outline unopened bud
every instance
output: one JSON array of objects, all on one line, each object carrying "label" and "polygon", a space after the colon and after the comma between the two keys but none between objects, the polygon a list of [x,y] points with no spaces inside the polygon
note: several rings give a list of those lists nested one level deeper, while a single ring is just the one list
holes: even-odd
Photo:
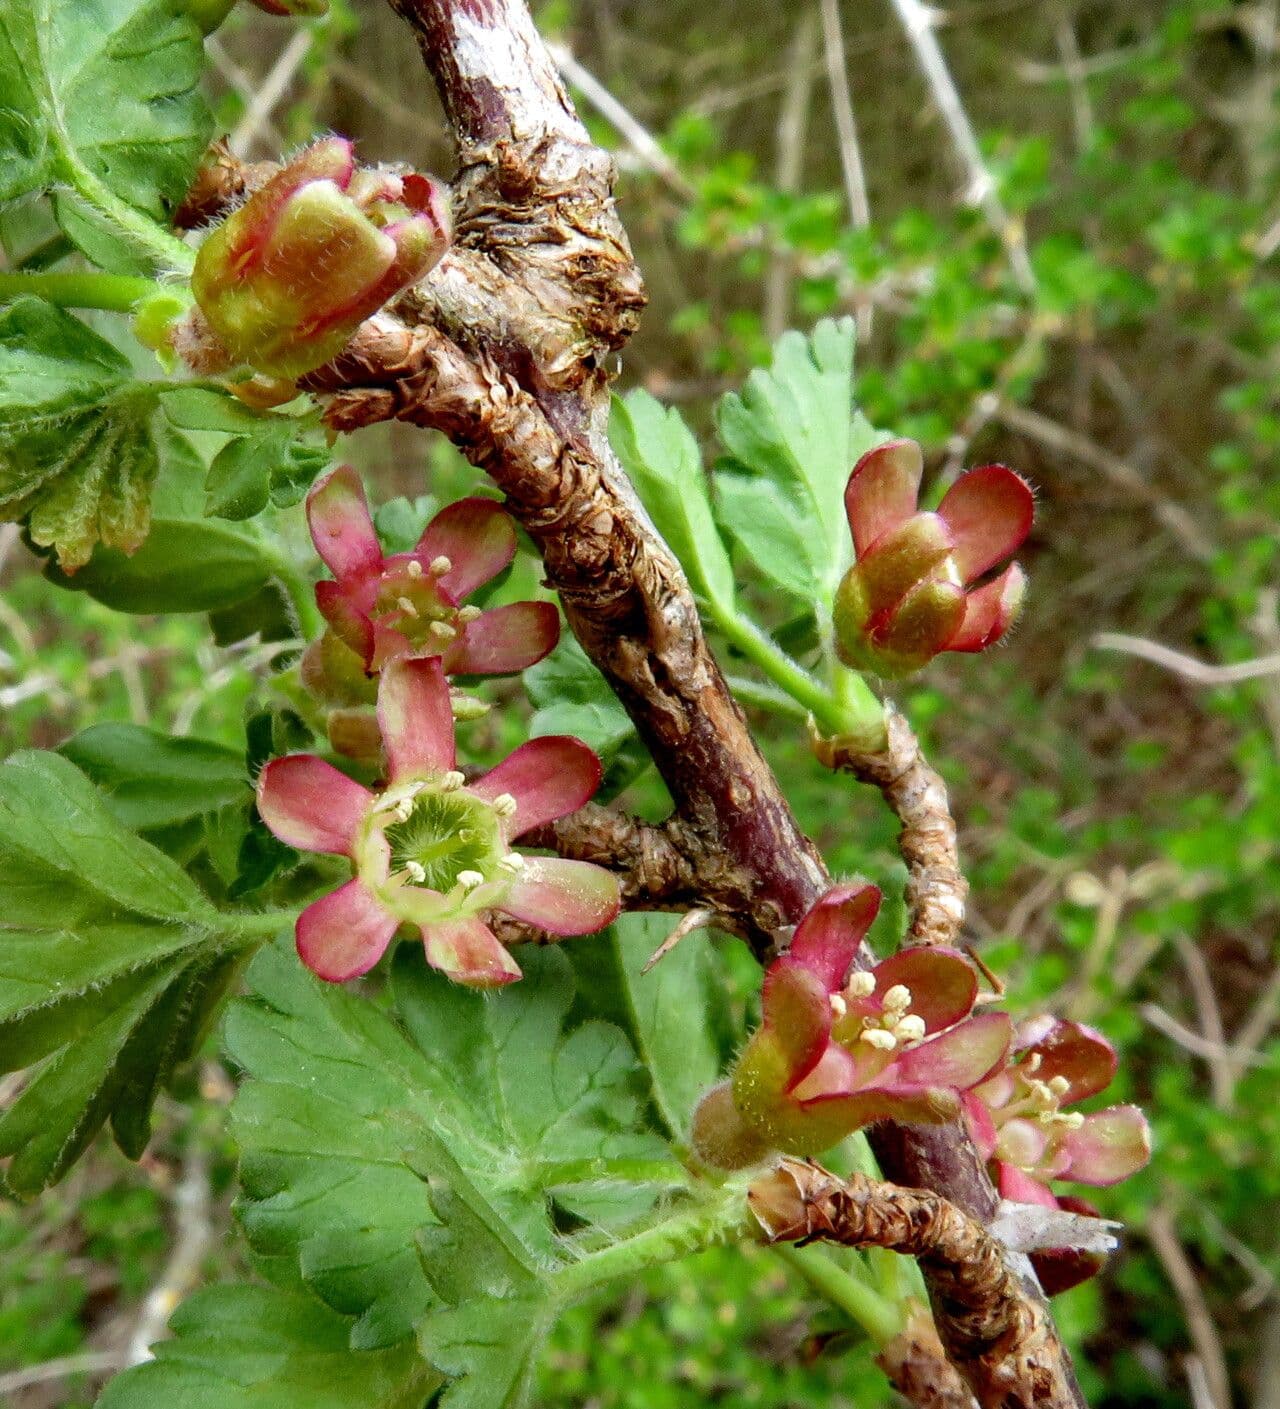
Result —
[{"label": "unopened bud", "polygon": [[741,1169],[760,1162],[769,1152],[769,1148],[746,1123],[738,1111],[733,1099],[731,1083],[725,1082],[713,1088],[702,1098],[694,1112],[691,1134],[692,1147],[704,1162],[719,1169]]}]

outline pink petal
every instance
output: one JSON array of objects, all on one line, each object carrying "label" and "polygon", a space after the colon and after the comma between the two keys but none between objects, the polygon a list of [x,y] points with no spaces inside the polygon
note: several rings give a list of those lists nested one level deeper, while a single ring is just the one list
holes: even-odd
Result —
[{"label": "pink petal", "polygon": [[1030,487],[1015,473],[1002,465],[989,465],[968,472],[960,476],[944,497],[937,512],[950,528],[955,541],[954,560],[964,583],[969,583],[1017,550],[1029,533],[1034,516],[1034,499]]},{"label": "pink petal", "polygon": [[857,556],[861,557],[878,538],[902,524],[915,512],[923,466],[923,457],[919,445],[911,440],[902,439],[888,442],[869,451],[856,464],[848,482],[845,495],[845,505]]},{"label": "pink petal", "polygon": [[602,774],[599,758],[586,744],[570,736],[545,736],[527,741],[488,773],[469,786],[469,791],[490,801],[505,793],[514,798],[517,810],[507,825],[507,836],[514,838],[544,823],[558,819],[578,809],[592,797],[600,785]]},{"label": "pink petal", "polygon": [[987,1013],[968,1019],[940,1034],[902,1052],[880,1080],[879,1085],[942,1086],[964,1091],[983,1080],[1005,1058],[1012,1035],[1012,1022],[1005,1013]]},{"label": "pink petal", "polygon": [[[1117,1055],[1111,1043],[1096,1029],[1074,1021],[1052,1020],[1027,1033],[1035,1039],[1026,1045],[1027,1056],[1038,1055],[1041,1061],[1035,1074],[1038,1079],[1048,1081],[1061,1076],[1070,1083],[1061,1100],[1064,1105],[1074,1104],[1103,1090],[1110,1084],[1117,1068]],[[1022,1037],[1025,1027],[1019,1033],[1019,1047],[1023,1046]]]},{"label": "pink petal", "polygon": [[997,1186],[1002,1197],[1013,1202],[1032,1204],[1050,1208],[1058,1208],[1058,1200],[1045,1185],[1013,1165],[1001,1162],[997,1171]]},{"label": "pink petal", "polygon": [[559,614],[554,604],[545,602],[521,602],[486,611],[478,618],[464,624],[460,635],[444,654],[446,674],[510,674],[524,669],[543,659],[555,646],[559,638]]},{"label": "pink petal", "polygon": [[554,858],[530,858],[499,906],[502,910],[520,920],[557,935],[577,935],[594,933],[612,922],[621,910],[617,878],[612,873],[590,863]]},{"label": "pink petal", "polygon": [[306,512],[312,538],[320,557],[337,579],[362,578],[381,570],[382,552],[370,515],[362,482],[357,472],[349,465],[339,465],[315,484],[307,496]]},{"label": "pink petal", "polygon": [[1074,1181],[1100,1186],[1114,1184],[1128,1177],[1146,1165],[1151,1155],[1151,1134],[1146,1118],[1136,1106],[1122,1104],[1087,1116],[1082,1127],[1069,1133],[1062,1145],[1067,1161],[1060,1177]]},{"label": "pink petal", "polygon": [[834,888],[819,899],[797,925],[788,953],[792,960],[813,972],[824,984],[828,993],[834,993],[842,987],[859,948],[878,912],[881,901],[881,891],[873,885],[861,883]]},{"label": "pink petal", "polygon": [[501,572],[512,561],[516,548],[516,534],[513,521],[501,505],[490,499],[471,497],[447,506],[428,525],[414,553],[425,566],[441,556],[448,558],[454,566],[438,580],[455,601],[460,600]]},{"label": "pink petal", "polygon": [[456,758],[454,724],[448,688],[439,658],[393,660],[383,669],[378,693],[377,714],[387,758],[390,779],[393,784],[416,774],[437,774],[454,769]]},{"label": "pink petal", "polygon": [[803,1102],[825,1096],[848,1094],[857,1086],[857,1067],[851,1054],[837,1043],[827,1043],[817,1063],[787,1094],[794,1100]]},{"label": "pink petal", "polygon": [[400,923],[364,885],[360,879],[356,878],[310,905],[299,916],[296,927],[297,950],[304,964],[320,978],[333,982],[341,982],[359,976],[372,968],[385,951]]},{"label": "pink petal", "polygon": [[954,1091],[940,1087],[903,1087],[868,1088],[845,1095],[820,1096],[804,1104],[803,1111],[815,1122],[820,1119],[829,1124],[838,1119],[846,1126],[837,1138],[871,1122],[887,1119],[913,1123],[936,1123],[954,1118],[959,1112],[959,1101]]},{"label": "pink petal", "polygon": [[993,644],[1002,637],[1020,610],[1026,591],[1026,576],[1017,563],[1010,565],[999,577],[966,595],[965,614],[957,633],[947,642],[946,649],[959,652],[978,652]]},{"label": "pink petal", "polygon": [[957,1022],[971,1011],[977,994],[978,982],[975,966],[958,951],[941,947],[916,947],[899,951],[875,967],[876,995],[880,998],[891,987],[900,984],[908,988],[911,994],[910,1011],[923,1018],[928,1032],[936,1032]]},{"label": "pink petal", "polygon": [[994,1152],[997,1140],[997,1130],[986,1103],[973,1090],[969,1090],[962,1098],[965,1113],[974,1143],[984,1160],[989,1160]]},{"label": "pink petal", "polygon": [[358,609],[337,581],[324,580],[316,584],[315,597],[318,608],[336,636],[358,656],[367,670],[373,658],[375,639],[374,625],[366,614]]},{"label": "pink petal", "polygon": [[447,921],[438,921],[421,926],[428,962],[458,983],[474,987],[493,987],[507,984],[521,978],[521,970],[507,950],[484,922],[473,917]]},{"label": "pink petal", "polygon": [[775,1042],[785,1064],[787,1085],[792,1086],[806,1077],[818,1063],[828,1046],[832,1027],[832,1012],[829,989],[818,975],[788,954],[773,963],[766,972],[762,991],[763,1027]]},{"label": "pink petal", "polygon": [[357,830],[374,796],[365,788],[316,755],[293,755],[268,761],[260,776],[257,791],[258,811],[268,827],[281,841],[300,850],[333,854],[349,854]]}]

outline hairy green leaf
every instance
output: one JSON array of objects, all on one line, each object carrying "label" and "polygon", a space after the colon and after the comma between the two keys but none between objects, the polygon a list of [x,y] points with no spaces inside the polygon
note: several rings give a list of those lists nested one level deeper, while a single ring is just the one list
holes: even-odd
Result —
[{"label": "hairy green leaf", "polygon": [[252,792],[243,755],[222,745],[193,738],[169,736],[135,724],[105,723],[90,726],[62,745],[60,752],[78,766],[102,791],[108,806],[125,826],[138,831],[169,826],[248,799]]},{"label": "hairy green leaf", "polygon": [[696,441],[676,408],[665,408],[644,390],[637,390],[614,400],[610,425],[610,441],[654,522],[683,567],[693,591],[719,616],[730,614],[734,611],[734,581],[729,557],[712,515],[706,479]]},{"label": "hairy green leaf", "polygon": [[11,1192],[30,1195],[63,1175],[108,1118],[121,1148],[136,1158],[148,1140],[151,1106],[173,1069],[191,1056],[254,939],[254,927],[215,911],[178,865],[123,827],[88,780],[67,760],[55,754],[20,752],[0,766],[0,1070],[36,1065],[18,1098],[0,1118],[0,1156],[12,1156],[5,1178]]},{"label": "hairy green leaf", "polygon": [[[778,584],[801,596],[811,571],[818,600],[829,608],[839,581],[853,554],[842,496],[855,461],[880,438],[853,405],[854,324],[848,319],[820,322],[809,337],[789,331],[776,343],[771,368],[752,372],[741,393],[728,393],[717,406],[716,427],[729,458],[720,465],[726,490],[721,502],[721,521]],[[728,478],[734,473],[759,478],[774,492],[749,494]]]},{"label": "hairy green leaf", "polygon": [[149,531],[151,491],[159,470],[157,395],[149,384],[136,382],[125,357],[79,320],[43,300],[22,297],[0,311],[0,519],[26,520],[34,542],[54,548],[65,570],[82,567],[99,541],[128,554],[136,550]]},{"label": "hairy green leaf", "polygon": [[524,979],[507,991],[487,996],[459,987],[426,967],[419,946],[405,944],[392,969],[396,1007],[409,1035],[357,994],[316,980],[282,947],[264,951],[249,970],[252,997],[234,1004],[227,1022],[228,1049],[247,1074],[232,1113],[241,1154],[242,1222],[264,1271],[286,1285],[301,1279],[336,1309],[356,1317],[353,1345],[385,1345],[407,1334],[438,1297],[413,1250],[414,1234],[438,1223],[429,1180],[442,1177],[458,1197],[483,1200],[508,1247],[525,1263],[551,1265],[560,1254],[549,1205],[610,1188],[630,1195],[629,1214],[651,1206],[661,1188],[683,1185],[683,1175],[658,1138],[639,1127],[642,1089],[633,1052],[619,1030],[598,1020],[566,1026],[574,988],[566,959],[554,949],[523,952]]},{"label": "hairy green leaf", "polygon": [[350,1348],[350,1321],[306,1296],[252,1285],[223,1285],[202,1290],[186,1300],[169,1321],[173,1337],[156,1345],[155,1359],[112,1378],[97,1402],[99,1409],[323,1409],[420,1409],[442,1378],[418,1357],[410,1342],[375,1351]]},{"label": "hairy green leaf", "polygon": [[[94,218],[117,202],[158,219],[180,198],[211,135],[211,119],[198,87],[203,61],[200,32],[169,0],[10,0],[0,14],[0,201],[61,187],[60,202],[70,202],[96,230]],[[66,231],[92,255],[103,255],[98,238],[87,238],[81,221],[67,220]]]}]

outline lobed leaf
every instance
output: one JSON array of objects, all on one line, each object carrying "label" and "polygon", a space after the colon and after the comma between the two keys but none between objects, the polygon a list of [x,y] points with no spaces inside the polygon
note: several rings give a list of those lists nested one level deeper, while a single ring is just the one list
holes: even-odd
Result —
[{"label": "lobed leaf", "polygon": [[136,1158],[148,1141],[150,1113],[159,1090],[177,1066],[192,1056],[255,938],[234,917],[219,914],[171,859],[124,828],[83,773],[59,755],[20,751],[0,766],[0,1071],[34,1067],[18,1097],[0,1118],[0,1157],[11,1156],[4,1180],[11,1193],[28,1196],[63,1176],[108,1118],[121,1149]]}]

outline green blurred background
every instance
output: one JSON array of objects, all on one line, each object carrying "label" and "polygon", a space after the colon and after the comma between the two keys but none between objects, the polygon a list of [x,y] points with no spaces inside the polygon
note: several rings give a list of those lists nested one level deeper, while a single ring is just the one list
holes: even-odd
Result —
[{"label": "green blurred background", "polygon": [[[999,458],[1029,476],[1039,493],[1028,608],[1012,641],[984,659],[944,658],[899,696],[949,782],[972,889],[971,938],[1008,983],[1017,1013],[1047,1005],[1100,1026],[1125,1051],[1117,1098],[1144,1102],[1158,1141],[1150,1169],[1098,1201],[1128,1225],[1125,1250],[1105,1275],[1056,1303],[1094,1404],[1280,1406],[1280,1134],[1277,931],[1280,849],[1280,397],[1280,5],[1219,0],[974,0],[929,11],[959,106],[924,78],[899,1],[557,0],[535,7],[595,136],[618,153],[620,206],[648,284],[651,303],[620,377],[678,405],[707,434],[713,400],[766,358],[772,337],[835,312],[859,316],[858,399],[874,424],[921,439],[938,483],[966,465]],[[86,1405],[143,1327],[164,1321],[147,1299],[184,1231],[208,1279],[243,1270],[230,1209],[235,1158],[222,1120],[230,1081],[212,1056],[162,1112],[159,1137],[139,1169],[103,1144],[33,1209],[0,1206],[0,1399],[20,1409]],[[556,1334],[541,1402],[603,1409],[876,1405],[890,1401],[867,1350],[764,1255],[717,1250],[572,1315]],[[269,669],[270,647],[216,648],[201,617],[127,618],[45,583],[11,525],[0,529],[0,748],[55,745],[86,724],[113,718],[235,743],[254,677]],[[304,27],[239,13],[212,41],[211,92],[237,152],[265,159],[327,127],[359,137],[363,155],[450,172],[448,138],[409,36],[376,0],[335,0],[330,19]],[[891,822],[875,795],[823,778],[800,739],[773,721],[764,743],[834,868],[901,885]],[[464,477],[429,439],[400,427],[363,432],[346,447],[381,499]]]}]

